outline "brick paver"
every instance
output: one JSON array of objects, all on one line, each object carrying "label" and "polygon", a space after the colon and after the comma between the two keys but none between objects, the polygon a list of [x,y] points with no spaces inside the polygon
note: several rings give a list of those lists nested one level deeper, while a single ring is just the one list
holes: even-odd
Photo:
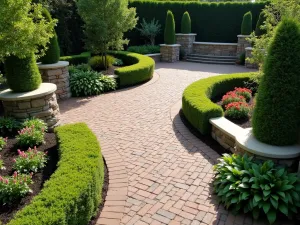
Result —
[{"label": "brick paver", "polygon": [[216,197],[212,194],[211,180],[213,176],[212,167],[219,155],[191,134],[183,125],[178,115],[183,90],[191,83],[199,79],[221,74],[250,71],[242,67],[234,66],[210,65],[181,62],[173,64],[158,63],[156,70],[156,74],[153,80],[143,85],[117,91],[91,98],[74,98],[61,102],[60,107],[62,114],[61,118],[63,123],[82,121],[87,123],[97,136],[108,166],[110,181],[108,194],[103,211],[97,223],[98,224],[199,224],[203,225],[208,224],[254,224],[252,220],[243,216],[237,217],[229,213],[222,206],[217,204]]}]

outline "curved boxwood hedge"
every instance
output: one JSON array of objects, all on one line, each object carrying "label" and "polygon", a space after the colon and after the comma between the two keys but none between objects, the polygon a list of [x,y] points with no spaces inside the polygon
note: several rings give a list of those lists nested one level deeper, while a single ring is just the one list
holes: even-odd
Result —
[{"label": "curved boxwood hedge", "polygon": [[144,82],[150,80],[153,76],[154,71],[155,67],[155,61],[151,58],[147,56],[129,52],[123,51],[111,51],[113,52],[109,52],[109,54],[114,56],[117,58],[121,59],[124,63],[126,65],[130,65],[115,70],[115,74],[119,76],[119,82],[120,87],[129,86]]},{"label": "curved boxwood hedge", "polygon": [[209,122],[209,119],[223,116],[224,112],[221,106],[212,102],[211,99],[212,99],[231,90],[235,87],[240,87],[244,86],[245,81],[249,80],[253,73],[243,73],[241,74],[237,74],[223,75],[200,80],[193,83],[184,90],[182,101],[182,109],[184,114],[186,118],[191,124],[195,128],[203,134],[210,134],[211,130],[211,126]]},{"label": "curved boxwood hedge", "polygon": [[91,53],[89,52],[84,52],[78,55],[66,56],[64,56],[60,57],[60,60],[63,61],[67,61],[71,64],[69,65],[72,65],[87,64],[91,56]]},{"label": "curved boxwood hedge", "polygon": [[104,176],[104,165],[99,144],[96,137],[88,127],[82,123],[60,126],[55,131],[57,135],[59,143],[59,161],[57,170],[45,184],[40,194],[35,197],[30,204],[16,214],[15,218],[8,224],[11,225],[86,225],[95,214],[99,204],[102,200],[101,195]]}]

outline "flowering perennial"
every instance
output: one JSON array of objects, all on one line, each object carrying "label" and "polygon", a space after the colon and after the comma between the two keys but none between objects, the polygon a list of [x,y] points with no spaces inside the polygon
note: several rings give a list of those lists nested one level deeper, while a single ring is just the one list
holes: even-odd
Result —
[{"label": "flowering perennial", "polygon": [[26,127],[18,131],[18,135],[16,137],[19,146],[24,147],[33,147],[42,144],[44,141],[44,131],[42,130],[35,129],[35,126],[33,125],[30,127]]},{"label": "flowering perennial", "polygon": [[225,108],[226,108],[225,115],[226,117],[234,119],[243,119],[248,117],[251,110],[250,106],[245,102],[234,102],[227,104]]},{"label": "flowering perennial", "polygon": [[26,152],[19,150],[18,151],[19,156],[15,159],[14,158],[15,165],[14,163],[14,168],[17,172],[22,173],[37,172],[44,167],[45,167],[47,160],[47,151],[46,153],[38,151],[36,147],[34,147],[34,149],[29,148],[27,152]]},{"label": "flowering perennial", "polygon": [[237,93],[233,91],[229,91],[231,92],[228,92],[223,96],[222,101],[222,106],[225,107],[226,107],[227,104],[234,102],[246,102],[246,101],[245,97],[242,96],[237,94]]},{"label": "flowering perennial", "polygon": [[234,91],[237,95],[243,96],[246,100],[247,102],[251,100],[252,95],[252,91],[250,89],[246,88],[240,88],[236,87]]}]

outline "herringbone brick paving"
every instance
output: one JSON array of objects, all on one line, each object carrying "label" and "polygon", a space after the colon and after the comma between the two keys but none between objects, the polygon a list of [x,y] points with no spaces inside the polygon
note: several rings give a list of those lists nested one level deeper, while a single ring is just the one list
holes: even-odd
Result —
[{"label": "herringbone brick paving", "polygon": [[60,106],[62,114],[61,119],[63,123],[82,121],[87,123],[97,136],[99,140],[108,165],[110,180],[109,190],[104,209],[97,224],[108,224],[145,225],[166,224],[175,225],[180,224],[203,225],[207,224],[224,225],[260,224],[245,216],[234,216],[218,204],[216,197],[212,192],[211,183],[213,175],[212,167],[216,162],[219,155],[195,137],[185,129],[177,115],[179,108],[171,111],[172,107],[181,99],[183,91],[189,84],[199,79],[221,74],[250,71],[242,67],[234,66],[210,65],[181,62],[173,64],[159,63],[156,68],[155,75],[152,81],[143,85],[117,91],[91,98],[74,98],[61,102]]}]

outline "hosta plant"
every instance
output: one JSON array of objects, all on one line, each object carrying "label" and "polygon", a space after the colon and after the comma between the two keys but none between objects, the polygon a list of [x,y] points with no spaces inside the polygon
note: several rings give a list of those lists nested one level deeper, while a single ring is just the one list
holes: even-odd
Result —
[{"label": "hosta plant", "polygon": [[43,120],[35,118],[31,118],[33,119],[28,119],[23,122],[22,125],[23,128],[29,127],[33,127],[37,130],[39,130],[43,132],[46,132],[48,127],[47,126],[47,125]]},{"label": "hosta plant", "polygon": [[2,151],[5,146],[6,146],[8,138],[6,137],[7,138],[0,137],[0,151]]},{"label": "hosta plant", "polygon": [[226,207],[231,209],[236,213],[251,213],[256,220],[260,216],[267,217],[270,224],[274,223],[278,215],[283,214],[288,217],[292,217],[297,214],[300,206],[300,181],[297,175],[290,173],[284,168],[277,167],[272,161],[266,161],[262,163],[256,162],[252,157],[236,155],[231,155],[225,154],[214,168],[216,172],[214,183],[214,189],[220,200]]},{"label": "hosta plant", "polygon": [[227,118],[238,119],[244,119],[249,117],[249,114],[251,110],[251,107],[245,102],[234,102],[227,104],[225,107],[225,115]]},{"label": "hosta plant", "polygon": [[44,132],[35,128],[36,127],[32,126],[30,127],[26,127],[18,131],[18,135],[16,136],[17,142],[18,145],[22,147],[32,147],[37,146],[43,143],[44,143]]},{"label": "hosta plant", "polygon": [[252,91],[250,89],[246,88],[236,87],[234,91],[237,95],[243,96],[246,100],[248,103],[251,99],[252,95]]},{"label": "hosta plant", "polygon": [[0,204],[4,205],[5,204],[10,204],[23,197],[32,191],[29,186],[29,185],[33,183],[32,180],[32,173],[31,175],[27,175],[19,174],[16,172],[10,177],[4,177],[0,176]]},{"label": "hosta plant", "polygon": [[228,92],[222,97],[222,106],[224,107],[230,103],[235,102],[246,102],[246,101],[245,97],[242,96],[237,94],[236,92],[232,91]]},{"label": "hosta plant", "polygon": [[107,76],[100,76],[99,80],[101,80],[99,81],[103,84],[103,88],[104,92],[111,91],[111,90],[115,90],[117,88],[117,84],[116,80]]},{"label": "hosta plant", "polygon": [[32,172],[36,173],[37,172],[41,169],[45,167],[47,160],[47,153],[41,152],[39,150],[38,152],[36,147],[34,147],[34,149],[29,148],[28,151],[24,152],[25,151],[18,150],[18,154],[19,156],[15,159],[14,160],[15,163],[13,167],[18,173],[27,173]]}]

